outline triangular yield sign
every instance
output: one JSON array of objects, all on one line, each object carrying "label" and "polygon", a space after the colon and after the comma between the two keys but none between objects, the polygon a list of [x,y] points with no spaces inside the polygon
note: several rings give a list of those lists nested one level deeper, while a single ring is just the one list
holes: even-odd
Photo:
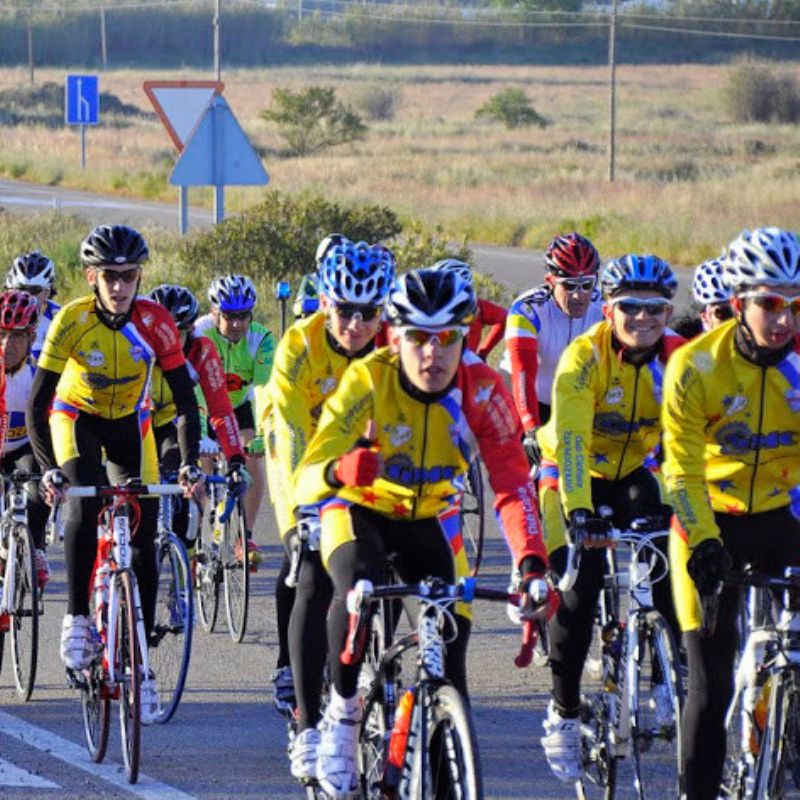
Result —
[{"label": "triangular yield sign", "polygon": [[180,186],[199,185],[260,185],[268,183],[269,178],[258,156],[224,98],[216,95],[195,128],[169,179],[171,184]]},{"label": "triangular yield sign", "polygon": [[194,128],[214,96],[221,94],[224,89],[224,83],[220,81],[170,80],[152,80],[143,82],[144,90],[178,150],[182,151]]}]

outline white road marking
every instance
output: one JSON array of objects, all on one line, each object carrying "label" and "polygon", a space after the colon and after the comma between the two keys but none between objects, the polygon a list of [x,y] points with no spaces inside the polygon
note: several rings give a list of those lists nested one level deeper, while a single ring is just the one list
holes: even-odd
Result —
[{"label": "white road marking", "polygon": [[58,785],[18,767],[5,760],[0,758],[0,786],[12,787],[56,789],[60,788]]},{"label": "white road marking", "polygon": [[124,773],[119,771],[119,764],[112,763],[95,764],[90,759],[85,748],[7,713],[0,710],[0,733],[14,737],[25,744],[46,752],[51,756],[100,779],[145,800],[197,800],[193,796],[150,777],[140,772],[138,784],[129,784],[125,778]]}]

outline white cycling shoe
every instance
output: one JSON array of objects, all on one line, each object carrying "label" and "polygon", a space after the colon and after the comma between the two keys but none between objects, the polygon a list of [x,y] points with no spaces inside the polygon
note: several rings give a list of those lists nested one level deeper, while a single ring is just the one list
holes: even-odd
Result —
[{"label": "white cycling shoe", "polygon": [[554,775],[561,781],[565,783],[573,783],[581,777],[582,771],[580,728],[580,718],[564,718],[556,711],[552,699],[548,706],[548,715],[543,724],[546,735],[540,739],[549,765]]},{"label": "white cycling shoe", "polygon": [[155,677],[152,669],[147,677],[142,677],[140,688],[140,716],[142,724],[146,725],[150,725],[155,723],[160,712],[161,708]]},{"label": "white cycling shoe", "polygon": [[293,777],[299,781],[306,782],[316,777],[316,769],[317,757],[321,736],[320,731],[315,728],[307,728],[297,735],[292,745],[290,770]]},{"label": "white cycling shoe", "polygon": [[357,754],[361,715],[360,703],[358,697],[343,699],[332,689],[330,702],[323,718],[319,724],[320,740],[317,750],[316,776],[321,788],[333,800],[343,800],[353,797],[359,787],[359,777],[357,763]]},{"label": "white cycling shoe", "polygon": [[60,653],[63,663],[70,669],[78,671],[86,668],[90,665],[93,654],[92,640],[88,616],[67,614],[63,617],[60,645]]}]

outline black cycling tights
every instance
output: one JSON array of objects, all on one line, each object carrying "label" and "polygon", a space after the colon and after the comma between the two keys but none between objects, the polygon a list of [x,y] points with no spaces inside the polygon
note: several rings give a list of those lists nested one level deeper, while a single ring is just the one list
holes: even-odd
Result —
[{"label": "black cycling tights", "polygon": [[[683,717],[683,765],[687,800],[714,800],[718,797],[726,748],[725,714],[733,693],[733,676],[735,655],[738,647],[737,618],[741,603],[740,590],[726,587],[721,594],[714,633],[703,638],[697,630],[684,633],[683,640],[687,652],[689,668],[688,690]],[[757,570],[780,576],[785,566],[800,564],[800,524],[791,514],[787,506],[777,510],[744,516],[738,515],[716,514],[723,541],[733,558],[736,567],[752,564]]]},{"label": "black cycling tights", "polygon": [[[395,567],[403,581],[415,582],[432,575],[453,583],[455,576],[455,566],[452,550],[436,518],[412,521],[392,519],[353,504],[350,509],[355,539],[337,546],[329,558],[328,569],[333,581],[334,593],[328,620],[328,641],[335,688],[342,697],[349,698],[356,694],[359,665],[342,665],[339,656],[346,639],[349,619],[346,604],[346,594],[359,579],[366,578],[377,584],[386,581],[388,556],[396,555]],[[469,619],[455,615],[458,631],[444,630],[446,640],[454,637],[446,646],[445,671],[447,677],[467,700],[466,650],[471,626]]]},{"label": "black cycling tights", "polygon": [[[74,444],[78,454],[60,466],[72,485],[95,485],[101,472],[103,450],[107,458],[106,465],[110,481],[119,483],[133,477],[140,477],[142,470],[142,442],[137,414],[112,421],[80,412],[74,424]],[[73,499],[66,501],[64,518],[65,528],[65,557],[68,579],[68,614],[89,615],[89,585],[97,548],[97,518],[102,501],[98,499]],[[138,530],[132,540],[132,563],[139,587],[146,631],[149,635],[154,619],[157,584],[157,570],[154,545],[158,506],[158,499],[140,499],[141,519]],[[150,454],[154,462],[155,452]]]},{"label": "black cycling tights", "polygon": [[[563,593],[559,609],[549,626],[553,697],[557,709],[563,716],[577,716],[580,706],[580,680],[591,641],[595,614],[605,572],[606,554],[604,549],[587,550],[583,549],[579,571],[573,590]],[[624,531],[636,517],[668,513],[669,509],[663,506],[657,481],[647,469],[641,467],[619,481],[592,479],[592,499],[595,509],[603,505],[610,506],[614,513],[613,524]],[[672,602],[669,578],[664,578],[653,586],[653,603],[666,619],[677,637],[678,627]],[[566,567],[567,547],[562,547],[553,552],[550,559],[552,568],[561,575]]]}]

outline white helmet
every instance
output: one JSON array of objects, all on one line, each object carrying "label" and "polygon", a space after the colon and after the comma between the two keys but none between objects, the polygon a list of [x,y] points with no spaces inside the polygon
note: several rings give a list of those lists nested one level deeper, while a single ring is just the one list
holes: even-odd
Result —
[{"label": "white helmet", "polygon": [[435,263],[430,269],[435,270],[452,270],[456,272],[463,281],[471,285],[473,282],[472,270],[470,265],[459,259],[453,258],[446,258]]},{"label": "white helmet", "polygon": [[55,279],[55,267],[51,259],[39,251],[32,252],[20,255],[14,261],[5,281],[6,288],[15,289],[25,289],[29,287],[37,287],[52,290]]},{"label": "white helmet", "polygon": [[786,229],[774,227],[764,227],[751,231],[745,230],[729,246],[724,265],[726,283],[735,291],[741,288],[758,285],[800,285],[800,241],[795,233]]},{"label": "white helmet", "polygon": [[724,281],[724,261],[720,258],[709,260],[699,265],[695,270],[692,290],[694,298],[701,305],[724,303],[729,301],[732,293],[730,288]]},{"label": "white helmet", "polygon": [[370,305],[379,305],[383,303],[390,289],[395,273],[395,260],[392,251],[381,245],[368,245],[364,242],[353,243],[345,239],[343,243],[335,244],[329,248],[319,267],[319,286],[323,293],[331,300],[338,303],[350,303]]}]

